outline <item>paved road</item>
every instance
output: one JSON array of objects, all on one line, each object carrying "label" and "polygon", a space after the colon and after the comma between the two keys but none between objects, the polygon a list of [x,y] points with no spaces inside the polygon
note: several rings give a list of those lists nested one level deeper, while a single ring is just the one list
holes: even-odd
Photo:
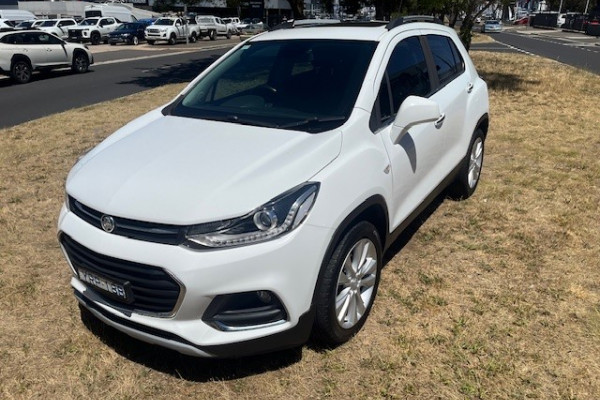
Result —
[{"label": "paved road", "polygon": [[31,83],[23,85],[13,84],[10,79],[0,79],[0,128],[8,127],[48,115],[77,107],[89,105],[135,93],[170,83],[188,82],[240,40],[222,40],[212,42],[204,41],[192,45],[158,46],[141,45],[134,48],[127,46],[91,46],[96,62],[85,75],[72,75],[69,70],[53,71],[46,75],[37,74]]},{"label": "paved road", "polygon": [[526,29],[528,30],[508,30],[504,32],[490,35],[496,43],[479,43],[472,46],[472,50],[481,50],[509,52],[520,52],[528,54],[534,54],[587,70],[600,75],[600,42],[599,38],[572,32],[565,32],[557,30]]}]

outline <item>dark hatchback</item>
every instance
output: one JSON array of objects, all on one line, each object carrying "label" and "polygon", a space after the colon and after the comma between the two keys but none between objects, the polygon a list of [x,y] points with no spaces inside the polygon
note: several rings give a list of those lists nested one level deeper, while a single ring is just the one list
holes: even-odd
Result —
[{"label": "dark hatchback", "polygon": [[144,21],[137,21],[139,22],[124,23],[116,29],[113,32],[109,33],[109,43],[112,45],[116,45],[117,43],[121,43],[137,45],[140,41],[145,40],[144,35],[144,31],[147,26],[150,25],[150,22]]}]

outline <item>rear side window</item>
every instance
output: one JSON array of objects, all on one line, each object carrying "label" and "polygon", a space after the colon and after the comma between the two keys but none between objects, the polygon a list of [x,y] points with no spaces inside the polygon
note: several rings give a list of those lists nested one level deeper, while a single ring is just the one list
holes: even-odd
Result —
[{"label": "rear side window", "polygon": [[451,39],[445,36],[433,35],[426,36],[427,37],[438,75],[440,86],[443,86],[465,71],[464,61],[455,45]]}]

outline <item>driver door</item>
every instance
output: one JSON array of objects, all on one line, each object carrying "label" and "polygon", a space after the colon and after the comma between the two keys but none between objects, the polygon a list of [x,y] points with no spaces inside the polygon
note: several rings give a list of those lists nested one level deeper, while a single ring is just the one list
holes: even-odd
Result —
[{"label": "driver door", "polygon": [[69,57],[66,50],[63,45],[64,42],[53,35],[43,32],[32,33],[35,37],[36,46],[45,51],[44,65],[70,64]]}]

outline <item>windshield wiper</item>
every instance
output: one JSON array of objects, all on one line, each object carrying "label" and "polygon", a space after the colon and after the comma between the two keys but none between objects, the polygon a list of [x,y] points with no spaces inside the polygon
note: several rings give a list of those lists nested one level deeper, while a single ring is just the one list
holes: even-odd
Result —
[{"label": "windshield wiper", "polygon": [[319,117],[316,116],[300,120],[286,124],[277,126],[281,129],[285,129],[302,126],[316,124],[341,121],[345,120],[347,118],[344,116],[335,116]]},{"label": "windshield wiper", "polygon": [[[247,118],[241,118],[237,115],[228,115],[220,120],[247,125],[264,127],[273,128],[278,128],[279,126],[275,124],[263,121]],[[212,119],[214,118],[209,118]]]}]

